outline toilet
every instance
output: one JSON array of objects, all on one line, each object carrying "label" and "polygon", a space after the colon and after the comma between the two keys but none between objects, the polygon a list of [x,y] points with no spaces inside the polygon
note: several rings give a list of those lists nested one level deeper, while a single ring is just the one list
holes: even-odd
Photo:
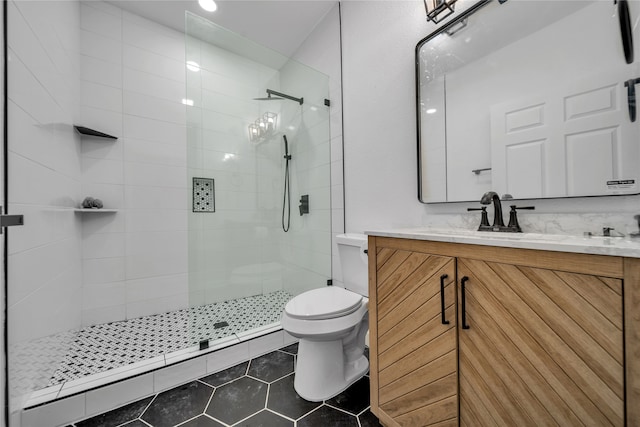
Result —
[{"label": "toilet", "polygon": [[295,390],[304,399],[315,402],[328,399],[340,393],[366,374],[370,365],[364,354],[365,338],[368,331],[368,275],[366,250],[367,246],[367,236],[360,234],[341,234],[336,237],[345,287],[329,286],[305,292],[295,297],[286,304],[281,321],[284,330],[299,339],[299,344],[294,383]]}]

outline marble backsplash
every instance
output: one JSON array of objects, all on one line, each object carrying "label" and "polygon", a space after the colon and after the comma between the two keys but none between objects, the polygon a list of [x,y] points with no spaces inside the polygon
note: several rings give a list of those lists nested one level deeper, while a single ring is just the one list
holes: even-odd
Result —
[{"label": "marble backsplash", "polygon": [[[627,236],[631,233],[638,232],[638,224],[634,216],[640,214],[640,196],[619,196],[579,198],[502,201],[504,223],[507,224],[509,219],[509,205],[514,204],[521,206],[535,206],[535,210],[518,211],[518,220],[523,232],[574,235],[581,235],[585,232],[591,232],[595,234],[602,234],[603,227],[610,227]],[[479,207],[480,203],[456,203],[454,204],[425,205],[421,220],[421,226],[473,229],[477,229],[480,222],[480,211],[467,212],[467,207]],[[487,206],[489,221],[493,222],[493,206]]]}]

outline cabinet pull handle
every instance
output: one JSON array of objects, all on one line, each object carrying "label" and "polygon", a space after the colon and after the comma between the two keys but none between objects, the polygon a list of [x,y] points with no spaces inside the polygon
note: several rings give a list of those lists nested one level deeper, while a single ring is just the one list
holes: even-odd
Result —
[{"label": "cabinet pull handle", "polygon": [[445,281],[448,277],[448,275],[443,273],[440,277],[440,283],[441,309],[441,313],[442,325],[446,325],[450,324],[450,321],[446,320],[445,311],[445,297],[444,293]]},{"label": "cabinet pull handle", "polygon": [[462,329],[470,329],[470,326],[467,324],[466,319],[466,295],[465,288],[466,282],[470,279],[466,276],[464,276],[461,280],[461,300],[462,322]]}]

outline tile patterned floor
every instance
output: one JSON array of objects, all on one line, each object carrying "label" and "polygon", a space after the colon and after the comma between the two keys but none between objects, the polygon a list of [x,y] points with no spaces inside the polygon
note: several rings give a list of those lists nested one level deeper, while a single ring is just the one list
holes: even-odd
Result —
[{"label": "tile patterned floor", "polygon": [[340,395],[323,402],[309,402],[299,397],[293,387],[295,359],[297,352],[297,343],[282,349],[186,384],[95,417],[74,423],[70,427],[218,427],[226,426],[269,427],[379,427],[379,422],[370,411],[369,396],[369,377],[365,376]]},{"label": "tile patterned floor", "polygon": [[[12,370],[10,374],[12,384],[23,385],[28,389],[35,390],[91,375],[179,350],[198,344],[200,340],[208,338],[213,340],[244,332],[279,321],[284,307],[293,295],[283,291],[277,291],[269,294],[254,296],[123,321],[96,325],[15,346],[11,349]],[[228,326],[215,329],[214,324],[223,321],[227,322]],[[20,395],[23,390],[13,390],[12,395]]]}]

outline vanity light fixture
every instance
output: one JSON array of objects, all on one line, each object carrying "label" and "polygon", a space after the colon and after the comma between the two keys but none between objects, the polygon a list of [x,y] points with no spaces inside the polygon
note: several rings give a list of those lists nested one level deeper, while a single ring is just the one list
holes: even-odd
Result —
[{"label": "vanity light fixture", "polygon": [[275,131],[276,126],[277,122],[277,114],[270,112],[265,112],[263,116],[263,120],[265,121],[266,125],[266,130],[267,132],[271,132]]},{"label": "vanity light fixture", "polygon": [[208,12],[215,12],[217,9],[217,5],[214,0],[198,0],[198,2],[201,8]]},{"label": "vanity light fixture", "polygon": [[257,143],[259,140],[259,127],[254,123],[253,123],[248,126],[249,136],[250,143],[251,142]]},{"label": "vanity light fixture", "polygon": [[427,21],[431,21],[436,24],[437,24],[444,19],[454,13],[454,5],[457,0],[423,0],[425,6],[427,17]]},{"label": "vanity light fixture", "polygon": [[249,136],[250,142],[258,143],[263,141],[274,133],[276,129],[277,123],[277,114],[270,112],[265,112],[262,117],[259,118],[253,123],[248,126]]}]

